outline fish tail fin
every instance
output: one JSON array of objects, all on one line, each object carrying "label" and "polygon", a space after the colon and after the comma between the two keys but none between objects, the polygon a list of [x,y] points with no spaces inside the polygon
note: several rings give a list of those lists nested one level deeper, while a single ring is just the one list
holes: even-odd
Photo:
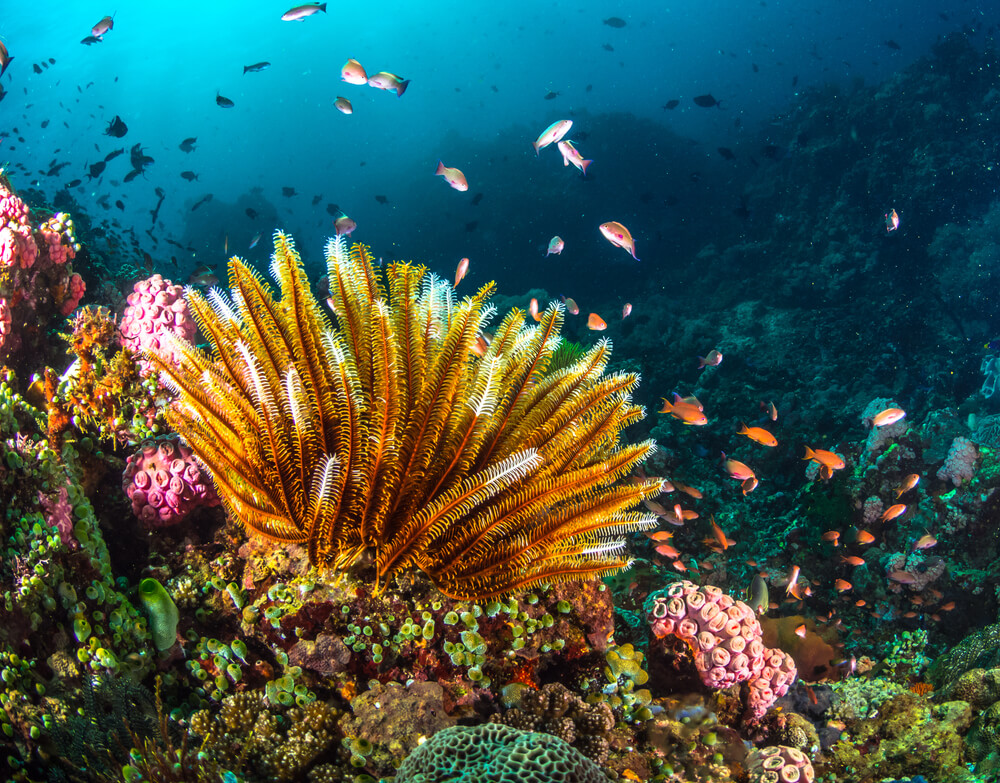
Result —
[{"label": "fish tail fin", "polygon": [[323,12],[325,13],[327,10],[327,4],[328,3],[324,2],[318,5],[319,9]]},{"label": "fish tail fin", "polygon": [[815,452],[808,446],[805,446],[805,455],[802,459],[807,460],[814,459],[816,456]]},{"label": "fish tail fin", "polygon": [[397,97],[402,97],[408,86],[410,82],[409,78],[399,83],[396,89]]},{"label": "fish tail fin", "polygon": [[[698,369],[703,369],[707,364],[706,358],[698,355]],[[740,434],[742,433],[737,433]]]},{"label": "fish tail fin", "polygon": [[444,175],[445,171],[444,170],[445,168],[442,161],[439,160],[437,168],[434,175]]},{"label": "fish tail fin", "polygon": [[243,68],[243,75],[247,74],[248,68],[249,67],[245,66]]},{"label": "fish tail fin", "polygon": [[[740,428],[736,434],[745,434],[748,432],[748,428],[744,421],[740,421]],[[699,357],[699,361],[703,361],[701,357]]]},{"label": "fish tail fin", "polygon": [[588,167],[594,160],[581,160],[581,170],[584,176],[586,176],[586,172]]},{"label": "fish tail fin", "polygon": [[532,145],[535,151],[536,155],[536,158],[539,154],[539,146],[537,142],[532,142]]}]

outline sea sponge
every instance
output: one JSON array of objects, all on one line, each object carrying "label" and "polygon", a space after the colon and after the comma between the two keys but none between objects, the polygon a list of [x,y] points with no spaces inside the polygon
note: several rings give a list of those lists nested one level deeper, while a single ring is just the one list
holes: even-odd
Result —
[{"label": "sea sponge", "polygon": [[461,780],[465,783],[607,783],[607,778],[601,768],[562,740],[548,734],[524,731],[500,724],[491,723],[474,726],[456,726],[439,731],[412,752],[401,765],[395,777],[396,783],[426,783],[445,780]]},{"label": "sea sponge", "polygon": [[773,746],[765,748],[752,750],[747,756],[746,767],[751,783],[811,783],[814,779],[814,771],[808,756],[794,748],[783,746]]},{"label": "sea sponge", "polygon": [[137,452],[128,458],[122,480],[123,490],[131,500],[133,511],[146,527],[164,527],[179,523],[196,508],[218,506],[220,501],[211,480],[192,455],[191,450],[179,442],[175,435],[155,440],[151,439],[142,443]]},{"label": "sea sponge", "polygon": [[[160,338],[168,331],[187,341],[192,341],[197,330],[183,295],[183,288],[158,274],[135,284],[133,293],[127,297],[128,305],[124,310],[120,326],[123,345],[137,353],[144,351],[156,352],[161,351]],[[173,363],[179,363],[179,359],[171,352],[167,352]],[[148,366],[145,360],[139,360],[144,369]]]},{"label": "sea sponge", "polygon": [[153,578],[147,578],[142,580],[139,587],[139,597],[149,619],[149,624],[154,644],[159,651],[169,650],[176,642],[177,628],[179,620],[179,612],[177,606],[160,582]]}]

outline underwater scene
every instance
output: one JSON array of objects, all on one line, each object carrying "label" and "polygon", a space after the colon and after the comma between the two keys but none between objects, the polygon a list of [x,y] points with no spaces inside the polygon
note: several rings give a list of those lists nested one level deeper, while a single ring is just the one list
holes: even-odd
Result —
[{"label": "underwater scene", "polygon": [[1000,780],[1000,7],[971,1],[529,2],[314,3],[66,0],[53,8],[4,3],[0,40],[0,782],[390,783],[968,783]]}]

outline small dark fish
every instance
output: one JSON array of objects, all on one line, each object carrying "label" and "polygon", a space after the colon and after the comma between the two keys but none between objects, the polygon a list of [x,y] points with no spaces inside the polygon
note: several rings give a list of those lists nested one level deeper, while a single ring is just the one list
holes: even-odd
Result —
[{"label": "small dark fish", "polygon": [[661,107],[665,110],[674,110],[679,104],[681,102],[677,99],[671,99],[665,104]]},{"label": "small dark fish", "polygon": [[471,232],[475,231],[478,226],[478,221],[470,221],[465,224],[465,232]]},{"label": "small dark fish", "polygon": [[754,73],[758,73],[759,71],[759,67],[756,63],[752,63],[752,69]]},{"label": "small dark fish", "polygon": [[43,129],[47,128],[50,122],[50,120],[49,119],[45,119],[40,123],[40,127]]},{"label": "small dark fish", "polygon": [[186,180],[192,182],[199,179],[199,175],[191,171],[185,171],[181,172],[180,176]]},{"label": "small dark fish", "polygon": [[885,45],[889,48],[893,50],[900,50],[901,46],[898,43],[891,39],[885,41]]},{"label": "small dark fish", "polygon": [[219,107],[226,108],[232,108],[236,105],[232,100],[223,96],[217,92],[216,102]]},{"label": "small dark fish", "polygon": [[477,192],[474,196],[471,201],[472,206],[477,206],[482,200],[484,195],[482,192]]},{"label": "small dark fish", "polygon": [[247,208],[245,211],[246,214],[251,220],[255,220],[259,214],[255,210],[251,208]]},{"label": "small dark fish", "polygon": [[195,144],[197,140],[197,137],[191,137],[185,139],[179,146],[180,150],[186,153],[192,152],[195,148]]},{"label": "small dark fish", "polygon": [[115,205],[116,206],[122,211],[124,211],[124,206],[123,202],[119,199],[120,200],[116,200]]},{"label": "small dark fish", "polygon": [[156,187],[154,191],[161,201],[165,198],[165,191],[160,187]]},{"label": "small dark fish", "polygon": [[50,57],[48,60],[49,63],[53,65],[57,62],[56,61],[55,59]]},{"label": "small dark fish", "polygon": [[727,160],[734,160],[736,156],[730,148],[724,147],[720,147],[716,149],[722,157]]},{"label": "small dark fish", "polygon": [[125,148],[120,148],[122,149],[115,150],[107,154],[104,159],[106,163],[117,157],[125,152]]},{"label": "small dark fish", "polygon": [[602,49],[609,52],[614,52],[614,48],[610,43],[606,43],[602,45]]},{"label": "small dark fish", "polygon": [[82,184],[82,180],[78,179],[74,179],[65,185],[66,188],[72,188],[77,187]]},{"label": "small dark fish", "polygon": [[133,169],[124,176],[123,181],[126,183],[130,182],[138,176],[143,173],[141,169]]},{"label": "small dark fish", "polygon": [[143,250],[142,254],[144,267],[147,272],[151,274],[153,272],[154,264],[153,260],[149,253]]},{"label": "small dark fish", "polygon": [[383,195],[375,195],[375,200],[380,204],[384,205],[388,203],[387,197]]},{"label": "small dark fish", "polygon": [[315,195],[312,200],[311,205],[314,206],[318,205],[321,202],[322,198],[322,194],[318,194],[320,195]]},{"label": "small dark fish", "polygon": [[326,210],[328,214],[335,217],[340,215],[342,213],[338,205],[331,203],[327,203]]},{"label": "small dark fish", "polygon": [[282,187],[282,195],[285,197],[292,197],[298,194],[296,192],[294,187],[289,187],[285,186],[287,187]]},{"label": "small dark fish", "polygon": [[100,176],[106,166],[106,164],[103,160],[89,166],[89,179],[94,179]]},{"label": "small dark fish", "polygon": [[80,42],[81,44],[89,46],[98,43],[102,42],[103,39],[95,36],[90,35],[83,38]]},{"label": "small dark fish", "polygon": [[544,96],[544,100],[552,100],[559,96],[559,92],[550,91]]},{"label": "small dark fish", "polygon": [[213,196],[212,194],[208,194],[193,205],[190,211],[194,211],[204,204],[212,200]]},{"label": "small dark fish", "polygon": [[705,94],[693,98],[693,101],[697,106],[707,108],[716,106],[721,108],[721,102],[716,100],[711,94]]},{"label": "small dark fish", "polygon": [[210,286],[215,285],[220,281],[213,271],[213,267],[205,265],[201,265],[191,274],[188,281],[190,285],[201,286]]},{"label": "small dark fish", "polygon": [[587,84],[584,91],[588,93],[591,92],[593,88],[593,84]]},{"label": "small dark fish", "polygon": [[57,164],[53,161],[48,171],[46,172],[46,176],[58,176],[61,169],[71,164],[69,161]]},{"label": "small dark fish", "polygon": [[792,80],[791,85],[793,88],[797,86],[799,78],[798,75],[794,75]]},{"label": "small dark fish", "polygon": [[120,138],[126,135],[128,130],[127,126],[117,114],[109,124],[104,134],[117,138]]},{"label": "small dark fish", "polygon": [[498,87],[495,85],[491,85],[491,89],[494,93],[498,93],[499,91]]},{"label": "small dark fish", "polygon": [[613,28],[622,28],[626,26],[626,21],[618,17],[613,16],[603,20],[603,24]]},{"label": "small dark fish", "polygon": [[263,61],[247,66],[243,66],[243,73],[244,75],[249,72],[254,73],[263,71],[271,67],[271,62]]},{"label": "small dark fish", "polygon": [[34,64],[33,65],[33,69],[36,74],[41,74],[42,70],[38,63]]},{"label": "small dark fish", "polygon": [[105,194],[97,199],[97,203],[105,209],[110,209],[110,200],[109,195]]}]

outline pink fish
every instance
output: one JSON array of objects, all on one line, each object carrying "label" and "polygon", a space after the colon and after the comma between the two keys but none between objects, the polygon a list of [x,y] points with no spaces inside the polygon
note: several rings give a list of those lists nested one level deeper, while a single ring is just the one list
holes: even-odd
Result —
[{"label": "pink fish", "polygon": [[558,236],[554,236],[549,243],[546,255],[547,256],[551,254],[560,254],[564,248],[564,241]]},{"label": "pink fish", "polygon": [[469,187],[465,176],[462,171],[457,168],[446,167],[440,160],[434,175],[442,176],[449,185],[456,190],[461,191],[467,191]]},{"label": "pink fish", "polygon": [[353,113],[353,108],[351,103],[347,98],[338,96],[334,103],[335,108],[344,114],[349,115]]},{"label": "pink fish", "polygon": [[704,357],[698,356],[699,363],[698,368],[701,369],[708,366],[718,366],[723,359],[723,354],[717,350],[713,349]]},{"label": "pink fish", "polygon": [[897,230],[900,224],[900,218],[894,207],[885,216],[885,222],[887,233]]},{"label": "pink fish", "polygon": [[334,221],[335,231],[337,235],[350,235],[355,230],[357,226],[356,222],[345,214],[343,214]]},{"label": "pink fish", "polygon": [[632,311],[632,303],[624,303],[622,310],[622,316],[621,316],[623,320],[629,316]]},{"label": "pink fish", "polygon": [[91,33],[96,38],[101,39],[108,31],[113,30],[113,16],[105,16],[92,28]]},{"label": "pink fish", "polygon": [[352,58],[345,63],[341,70],[341,80],[349,84],[358,85],[364,85],[368,83],[368,77],[364,68],[358,61]]},{"label": "pink fish", "polygon": [[395,91],[398,97],[402,97],[410,82],[408,79],[405,80],[398,76],[388,72],[379,72],[368,79],[368,85],[386,91]]},{"label": "pink fish", "polygon": [[568,132],[574,123],[570,120],[561,120],[552,124],[542,132],[533,144],[537,156],[540,150],[549,145],[560,141]]},{"label": "pink fish", "polygon": [[320,11],[325,13],[327,9],[327,3],[323,3],[309,4],[296,6],[288,10],[280,17],[282,21],[299,21],[309,17]]},{"label": "pink fish", "polygon": [[458,285],[466,275],[468,271],[470,261],[468,257],[463,257],[460,261],[457,266],[455,278],[454,287]]},{"label": "pink fish", "polygon": [[571,164],[580,169],[585,177],[587,168],[593,161],[583,159],[583,157],[569,140],[565,140],[557,142],[557,147],[562,155],[565,167]]},{"label": "pink fish", "polygon": [[620,223],[612,221],[600,225],[600,231],[605,238],[614,245],[628,251],[635,260],[639,261],[635,252],[635,244],[633,238],[627,228]]}]

